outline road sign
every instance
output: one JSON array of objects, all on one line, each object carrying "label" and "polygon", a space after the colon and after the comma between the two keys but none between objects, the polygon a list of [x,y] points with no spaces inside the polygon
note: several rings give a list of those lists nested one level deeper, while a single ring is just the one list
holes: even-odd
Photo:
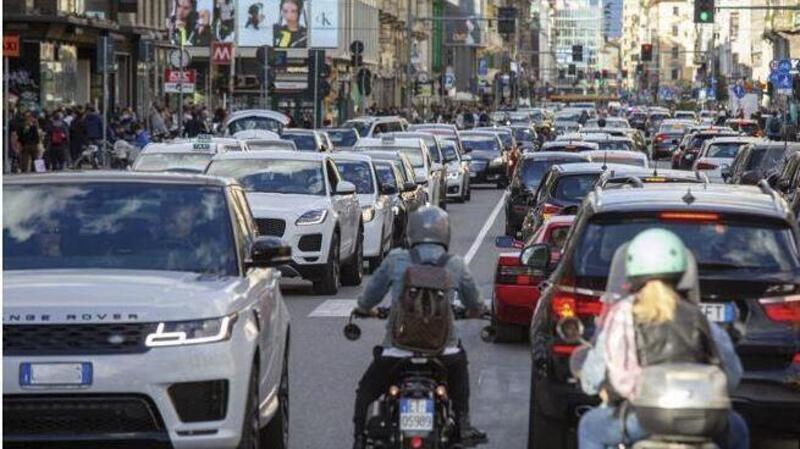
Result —
[{"label": "road sign", "polygon": [[737,84],[737,85],[732,86],[732,90],[735,96],[740,99],[744,97],[745,93],[745,90],[743,86]]},{"label": "road sign", "polygon": [[488,60],[485,58],[480,58],[478,64],[478,76],[481,77],[486,77],[488,74]]},{"label": "road sign", "polygon": [[791,71],[792,67],[791,60],[787,59],[783,59],[779,61],[778,60],[777,68],[776,72],[785,72],[787,73]]},{"label": "road sign", "polygon": [[10,58],[19,58],[20,54],[20,41],[18,35],[3,35],[3,57]]},{"label": "road sign", "polygon": [[197,78],[195,69],[183,70],[165,69],[164,78],[164,91],[167,93],[180,93],[181,91],[184,93],[194,93],[195,89],[195,83]]},{"label": "road sign", "polygon": [[174,49],[169,52],[169,61],[171,65],[175,68],[180,68],[188,66],[190,63],[191,58],[189,52],[184,49],[183,52],[183,58],[181,58],[181,50],[177,49]]},{"label": "road sign", "polygon": [[212,64],[217,65],[230,65],[233,58],[233,47],[232,43],[220,42],[212,42],[211,50],[212,54]]},{"label": "road sign", "polygon": [[358,55],[363,53],[365,48],[363,42],[358,40],[356,40],[351,43],[350,48],[351,53]]},{"label": "road sign", "polygon": [[791,73],[778,71],[779,72],[773,72],[770,76],[770,81],[772,82],[774,90],[777,94],[788,95],[792,95],[792,77]]},{"label": "road sign", "polygon": [[101,36],[103,35],[97,37],[96,56],[97,71],[101,73],[106,71],[111,72],[116,72],[114,40],[111,36]]}]

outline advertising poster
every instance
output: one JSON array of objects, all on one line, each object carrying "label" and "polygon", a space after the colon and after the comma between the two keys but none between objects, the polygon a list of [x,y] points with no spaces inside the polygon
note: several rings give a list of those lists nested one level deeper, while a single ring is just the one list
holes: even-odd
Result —
[{"label": "advertising poster", "polygon": [[305,48],[309,47],[308,34],[308,12],[305,1],[300,0],[240,0],[237,13],[238,45],[254,47],[266,45],[271,45],[276,48]]},{"label": "advertising poster", "polygon": [[226,43],[233,43],[235,40],[235,12],[236,0],[214,0],[213,29],[214,36],[216,41]]},{"label": "advertising poster", "polygon": [[186,33],[183,33],[183,45],[188,46],[209,46],[212,39],[212,27],[214,7],[213,0],[174,0],[172,4],[172,9],[169,21],[169,27],[171,34],[178,43],[181,36],[179,30],[183,29]]},{"label": "advertising poster", "polygon": [[313,18],[311,28],[311,47],[318,48],[338,48],[338,8],[339,2],[336,0],[313,0],[310,9]]},{"label": "advertising poster", "polygon": [[463,17],[463,20],[449,20],[445,22],[445,33],[446,45],[455,46],[482,46],[482,39],[485,33],[483,29],[486,25],[486,21],[480,20],[481,12],[481,0],[460,0],[457,5],[449,2],[445,4],[445,16],[454,17]]}]

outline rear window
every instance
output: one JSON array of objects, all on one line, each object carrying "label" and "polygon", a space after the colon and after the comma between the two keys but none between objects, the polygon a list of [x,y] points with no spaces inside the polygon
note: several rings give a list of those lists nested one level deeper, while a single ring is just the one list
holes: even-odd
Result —
[{"label": "rear window", "polygon": [[594,186],[599,174],[578,174],[576,175],[566,175],[559,177],[552,189],[552,196],[559,200],[573,202],[580,202],[591,191]]},{"label": "rear window", "polygon": [[633,149],[631,143],[624,141],[598,141],[599,150],[608,151],[632,151]]},{"label": "rear window", "polygon": [[366,137],[369,133],[370,127],[370,123],[362,121],[346,121],[341,127],[355,129],[358,133],[360,137]]},{"label": "rear window", "polygon": [[336,161],[336,165],[343,180],[353,183],[355,185],[357,194],[371,194],[375,192],[370,164],[366,162]]},{"label": "rear window", "polygon": [[774,147],[776,148],[754,148],[752,151],[748,163],[748,170],[767,170],[778,166],[778,164],[784,159],[784,152],[783,148]]},{"label": "rear window", "polygon": [[393,171],[391,165],[383,163],[376,163],[375,165],[376,173],[378,181],[381,186],[390,186],[398,189],[401,187],[397,185],[397,180]]},{"label": "rear window", "polygon": [[327,133],[335,147],[352,147],[357,142],[358,138],[358,133],[351,130],[328,130]]},{"label": "rear window", "polygon": [[659,131],[660,133],[671,134],[683,134],[686,130],[686,126],[681,124],[661,124]]},{"label": "rear window", "polygon": [[316,139],[313,135],[305,134],[301,134],[285,133],[282,137],[283,139],[293,141],[299,151],[318,151]]},{"label": "rear window", "polygon": [[739,150],[744,144],[742,143],[722,143],[710,145],[707,151],[706,157],[715,158],[735,158],[735,157]]},{"label": "rear window", "polygon": [[487,151],[498,152],[502,150],[499,147],[496,139],[487,137],[462,137],[462,143],[466,150],[471,151]]},{"label": "rear window", "polygon": [[711,221],[676,221],[663,219],[658,216],[632,217],[605,217],[599,216],[589,223],[579,239],[572,262],[576,276],[604,277],[608,275],[611,262],[616,250],[643,230],[655,227],[667,229],[677,234],[694,254],[698,262],[701,273],[711,273],[736,271],[759,272],[791,272],[800,270],[796,245],[789,227],[785,225],[753,222],[734,218],[729,220]]}]

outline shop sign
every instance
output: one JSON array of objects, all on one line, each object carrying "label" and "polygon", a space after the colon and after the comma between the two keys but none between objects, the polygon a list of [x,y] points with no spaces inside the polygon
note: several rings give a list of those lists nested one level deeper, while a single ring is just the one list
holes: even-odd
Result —
[{"label": "shop sign", "polygon": [[3,57],[10,58],[19,58],[20,54],[20,41],[18,35],[3,35]]},{"label": "shop sign", "polygon": [[166,69],[164,75],[164,91],[167,93],[180,93],[181,91],[184,93],[194,93],[197,76],[196,70],[192,69],[184,70]]}]

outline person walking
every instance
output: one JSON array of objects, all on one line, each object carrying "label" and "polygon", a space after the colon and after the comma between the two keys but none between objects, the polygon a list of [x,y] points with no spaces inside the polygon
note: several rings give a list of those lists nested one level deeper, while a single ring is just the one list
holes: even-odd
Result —
[{"label": "person walking", "polygon": [[103,120],[94,107],[90,105],[84,119],[86,138],[89,143],[99,144],[103,136]]},{"label": "person walking", "polygon": [[36,119],[30,111],[25,113],[24,119],[24,123],[18,134],[18,140],[21,148],[20,153],[20,168],[23,173],[27,173],[32,171],[34,162],[39,156],[39,149],[41,142],[40,128]]},{"label": "person walking", "polygon": [[71,159],[72,163],[78,160],[81,155],[83,147],[87,144],[87,140],[85,123],[84,119],[85,115],[82,107],[75,110],[75,115],[69,127],[69,143]]},{"label": "person walking", "polygon": [[47,127],[45,135],[46,147],[47,148],[46,157],[50,170],[62,170],[70,164],[71,158],[69,140],[69,128],[64,120],[61,112],[55,112]]}]

